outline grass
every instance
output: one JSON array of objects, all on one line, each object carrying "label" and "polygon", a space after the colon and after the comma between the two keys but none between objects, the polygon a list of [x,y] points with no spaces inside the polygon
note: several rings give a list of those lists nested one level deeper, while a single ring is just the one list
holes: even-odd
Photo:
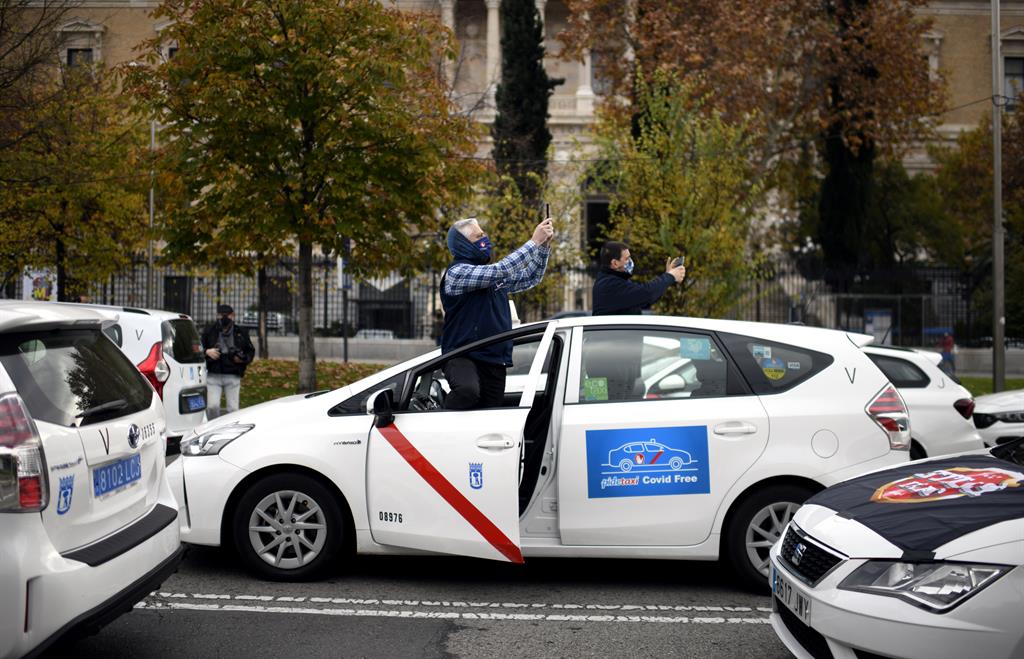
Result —
[{"label": "grass", "polygon": [[[293,360],[270,359],[254,361],[247,370],[242,382],[240,397],[240,407],[245,407],[296,393],[298,378],[298,362]],[[334,389],[347,385],[387,367],[382,364],[325,362],[317,362],[317,385],[319,389]]]},{"label": "grass", "polygon": [[[960,376],[961,384],[971,392],[974,397],[986,394],[992,393],[993,389],[991,376]],[[1005,390],[1024,389],[1024,378],[1006,378],[1005,383]]]}]

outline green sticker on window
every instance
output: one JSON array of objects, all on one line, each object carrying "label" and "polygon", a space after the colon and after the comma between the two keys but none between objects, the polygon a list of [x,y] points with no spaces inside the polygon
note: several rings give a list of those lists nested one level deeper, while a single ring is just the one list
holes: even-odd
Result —
[{"label": "green sticker on window", "polygon": [[589,401],[604,401],[608,400],[608,382],[606,377],[596,377],[594,378],[585,378],[583,388],[584,400]]}]

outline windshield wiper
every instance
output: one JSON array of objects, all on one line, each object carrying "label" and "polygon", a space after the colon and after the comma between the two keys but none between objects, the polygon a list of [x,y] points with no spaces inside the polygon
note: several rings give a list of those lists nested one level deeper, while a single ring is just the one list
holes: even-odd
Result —
[{"label": "windshield wiper", "polygon": [[128,405],[127,401],[123,399],[116,399],[87,409],[75,415],[75,418],[79,418],[82,420],[79,425],[91,416],[108,411],[122,409]]}]

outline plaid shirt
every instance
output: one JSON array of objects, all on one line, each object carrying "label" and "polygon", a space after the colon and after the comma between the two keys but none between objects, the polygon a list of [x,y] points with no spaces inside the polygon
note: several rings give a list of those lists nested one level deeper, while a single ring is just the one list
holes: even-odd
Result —
[{"label": "plaid shirt", "polygon": [[456,263],[449,268],[445,277],[445,293],[455,296],[474,290],[495,286],[499,288],[507,287],[507,293],[516,293],[530,289],[542,280],[549,254],[549,249],[530,240],[497,263],[485,265],[474,265],[466,263]]}]

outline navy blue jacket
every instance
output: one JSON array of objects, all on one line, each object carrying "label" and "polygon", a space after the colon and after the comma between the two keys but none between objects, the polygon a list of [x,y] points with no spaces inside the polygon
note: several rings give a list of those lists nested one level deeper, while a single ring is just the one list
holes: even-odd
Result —
[{"label": "navy blue jacket", "polygon": [[599,273],[593,287],[593,308],[592,315],[636,315],[655,303],[675,281],[674,277],[667,272],[644,284],[630,282],[631,275],[604,267]]},{"label": "navy blue jacket", "polygon": [[[444,323],[441,340],[442,353],[447,353],[467,344],[511,329],[511,315],[507,287],[494,285],[466,292],[459,295],[450,295],[445,292],[444,278],[442,279],[440,294],[444,315]],[[485,265],[490,258],[458,231],[453,228],[448,231],[447,241],[449,249],[454,257],[453,263],[468,263],[474,265]],[[497,365],[512,366],[513,341],[505,341],[468,354],[470,358]]]}]

